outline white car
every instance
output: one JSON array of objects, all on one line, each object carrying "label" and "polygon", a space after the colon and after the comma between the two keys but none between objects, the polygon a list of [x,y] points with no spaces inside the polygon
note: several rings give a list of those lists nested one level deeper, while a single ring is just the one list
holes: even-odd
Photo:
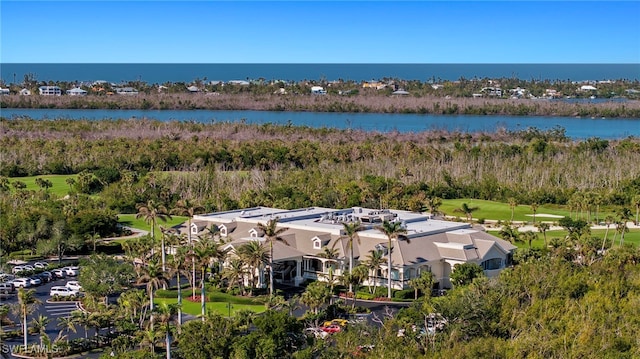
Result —
[{"label": "white car", "polygon": [[35,269],[35,267],[31,265],[25,265],[22,267],[26,270],[30,271],[34,271]]},{"label": "white car", "polygon": [[76,276],[78,275],[79,267],[75,266],[72,266],[68,267],[64,267],[63,270],[67,276]]},{"label": "white car", "polygon": [[17,278],[12,281],[12,283],[15,288],[27,288],[31,286],[31,282],[29,278]]},{"label": "white car", "polygon": [[42,280],[38,277],[37,276],[33,276],[29,278],[27,279],[29,279],[32,286],[37,286],[41,284],[42,284]]},{"label": "white car", "polygon": [[17,274],[21,272],[26,270],[24,266],[19,265],[14,267],[13,266],[12,272],[13,274]]},{"label": "white car", "polygon": [[57,296],[64,297],[79,296],[79,292],[70,288],[63,286],[52,286],[50,290],[50,296],[54,297]]},{"label": "white car", "polygon": [[319,328],[313,327],[309,328],[308,327],[305,331],[309,336],[313,336],[317,339],[326,339],[330,334],[324,331]]},{"label": "white car", "polygon": [[65,278],[66,277],[66,273],[64,270],[60,269],[55,269],[51,271],[51,272],[55,279]]},{"label": "white car", "polygon": [[44,269],[48,268],[48,264],[43,262],[37,262],[33,264],[33,267],[39,269]]},{"label": "white car", "polygon": [[68,281],[64,286],[68,288],[77,291],[82,291],[82,288],[78,281]]},{"label": "white car", "polygon": [[8,282],[6,283],[0,283],[0,293],[5,294],[13,293],[15,290],[15,289],[12,283]]}]

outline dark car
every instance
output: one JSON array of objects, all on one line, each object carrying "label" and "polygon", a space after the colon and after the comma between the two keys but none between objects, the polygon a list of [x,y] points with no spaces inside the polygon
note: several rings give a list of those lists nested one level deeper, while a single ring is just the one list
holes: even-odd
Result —
[{"label": "dark car", "polygon": [[42,272],[37,275],[42,281],[43,283],[47,283],[52,281],[54,278],[52,273],[47,271],[43,272]]}]

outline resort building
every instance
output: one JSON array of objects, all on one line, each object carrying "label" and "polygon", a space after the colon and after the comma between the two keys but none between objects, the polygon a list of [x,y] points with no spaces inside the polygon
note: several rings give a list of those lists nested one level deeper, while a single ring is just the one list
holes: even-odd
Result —
[{"label": "resort building", "polygon": [[56,86],[40,86],[39,89],[39,94],[45,96],[60,96],[62,95],[62,91],[60,87]]},{"label": "resort building", "polygon": [[[274,246],[274,277],[276,281],[297,286],[307,280],[326,281],[330,275],[340,277],[349,267],[349,238],[345,235],[343,223],[361,222],[362,227],[353,243],[354,267],[375,254],[384,258],[383,263],[377,268],[370,269],[369,278],[362,284],[386,287],[390,274],[393,289],[408,289],[410,280],[420,276],[424,271],[433,273],[436,284],[435,289],[451,288],[450,275],[455,265],[461,263],[476,263],[482,266],[487,276],[492,277],[511,264],[512,253],[517,248],[510,243],[473,227],[469,223],[454,222],[435,219],[431,215],[399,210],[380,210],[357,207],[345,209],[335,209],[316,207],[287,210],[265,207],[257,207],[245,209],[213,213],[193,216],[190,229],[187,222],[174,228],[182,234],[189,234],[193,240],[216,225],[232,259],[240,247],[252,241],[264,242],[265,238],[258,225],[277,219],[279,228],[287,228],[280,236],[285,241],[275,241]],[[406,229],[406,239],[394,240],[389,251],[387,236],[376,228],[386,221],[401,223],[402,228]],[[392,265],[391,271],[387,266],[387,255],[391,255]],[[269,272],[265,269],[260,277]]]}]

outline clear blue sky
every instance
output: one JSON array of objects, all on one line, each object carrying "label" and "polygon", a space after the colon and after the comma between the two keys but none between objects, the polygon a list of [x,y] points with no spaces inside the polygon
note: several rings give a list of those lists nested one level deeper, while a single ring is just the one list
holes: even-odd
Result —
[{"label": "clear blue sky", "polygon": [[446,2],[424,1],[398,2],[372,1],[190,1],[54,1],[0,0],[1,24],[0,61],[4,63],[352,63],[640,63],[640,2],[636,1],[500,1]]}]

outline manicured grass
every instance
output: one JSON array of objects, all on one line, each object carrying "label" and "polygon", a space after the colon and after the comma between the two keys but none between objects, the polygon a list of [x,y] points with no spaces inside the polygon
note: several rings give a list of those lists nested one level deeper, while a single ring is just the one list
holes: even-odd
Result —
[{"label": "manicured grass", "polygon": [[[472,215],[474,218],[478,218],[507,221],[511,219],[511,209],[508,203],[504,203],[484,200],[472,199],[458,199],[444,200],[439,210],[449,216],[458,216],[463,219],[466,218],[464,213],[454,211],[465,203],[471,207],[479,207]],[[518,205],[514,210],[513,221],[533,221],[533,212],[529,205]],[[548,214],[564,216],[568,216],[569,212],[561,209],[543,206],[539,206],[536,213],[539,214]],[[539,217],[536,220],[543,218]]]},{"label": "manicured grass", "polygon": [[[241,310],[249,310],[259,314],[267,310],[266,309],[265,305],[231,304],[231,316],[235,316],[236,313]],[[229,316],[229,309],[228,307],[229,303],[223,302],[207,302],[206,305],[207,311],[214,311],[224,316]],[[183,299],[182,306],[183,312],[189,314],[196,316],[201,315],[201,306],[200,302],[193,302]],[[171,304],[177,303],[177,298],[161,298],[154,300],[154,303],[158,303],[165,302]]]},{"label": "manicured grass", "polygon": [[[118,217],[119,223],[126,226],[142,230],[151,232],[151,226],[145,222],[143,218],[137,219],[135,214],[119,214]],[[172,218],[167,220],[167,222],[157,221],[156,225],[156,229],[155,234],[158,239],[161,234],[160,230],[158,226],[162,226],[168,228],[179,224],[184,222],[188,220],[188,217],[178,216],[172,216]]]},{"label": "manicured grass", "polygon": [[[632,229],[627,233],[625,233],[624,241],[629,244],[640,245],[640,229]],[[561,230],[546,231],[547,242],[549,242],[552,238],[563,238],[567,236],[567,231]],[[532,248],[544,248],[544,239],[542,233],[537,233],[537,239],[532,242]],[[594,229],[590,232],[592,236],[604,239],[606,230],[602,229]],[[610,228],[607,237],[607,241],[610,245],[615,232],[615,228]],[[516,242],[513,244],[520,248],[528,248],[528,243],[524,242]],[[615,240],[614,246],[619,245],[620,235],[618,234]],[[498,231],[490,230],[488,232],[499,237]]]},{"label": "manicured grass", "polygon": [[[439,210],[448,216],[457,216],[464,220],[466,217],[464,213],[454,211],[465,203],[471,207],[479,207],[472,213],[473,218],[479,219],[498,220],[507,221],[511,220],[511,209],[508,203],[467,198],[465,199],[455,199],[443,200]],[[537,207],[536,216],[536,221],[540,220],[545,221],[556,221],[560,218],[543,217],[538,215],[548,214],[560,216],[570,216],[568,209],[555,205],[541,205]],[[530,205],[517,205],[514,210],[513,221],[519,221],[533,222],[533,212]],[[613,211],[606,211],[603,208],[597,216],[601,219],[608,215],[613,215]],[[571,217],[575,216],[574,212]]]},{"label": "manicured grass", "polygon": [[41,189],[36,183],[36,178],[40,178],[49,180],[52,184],[52,187],[47,190],[51,193],[60,196],[66,196],[69,192],[70,188],[66,181],[69,177],[75,179],[78,175],[43,175],[39,176],[19,177],[13,177],[9,178],[11,188],[13,189],[12,183],[16,181],[20,181],[25,183],[27,187],[25,188],[28,190],[33,190],[37,191]]}]

